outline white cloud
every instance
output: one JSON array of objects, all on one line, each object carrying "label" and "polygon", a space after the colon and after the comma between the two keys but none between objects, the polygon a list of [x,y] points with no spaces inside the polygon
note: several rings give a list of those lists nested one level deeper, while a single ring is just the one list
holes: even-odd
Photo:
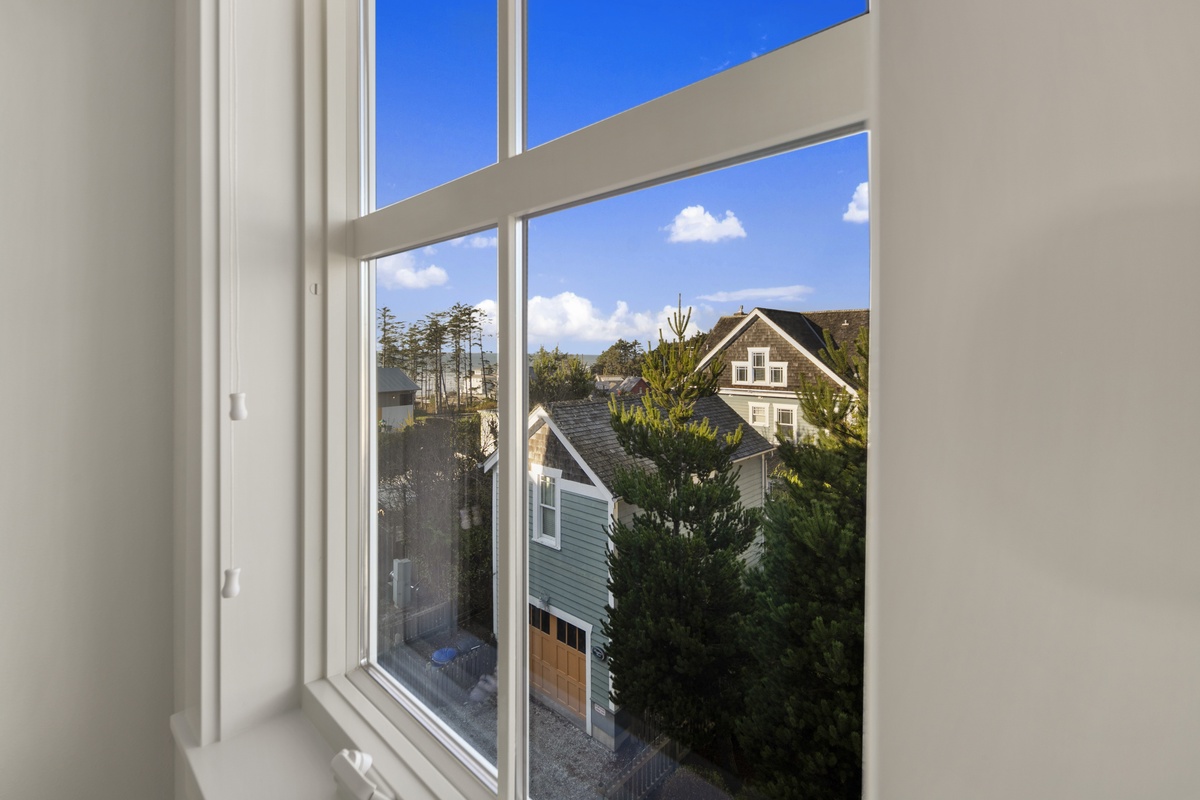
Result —
[{"label": "white cloud", "polygon": [[488,236],[474,235],[475,236],[462,237],[449,242],[452,246],[479,249],[493,247],[497,247],[497,235]]},{"label": "white cloud", "polygon": [[869,217],[868,190],[868,182],[861,182],[857,187],[849,204],[842,218],[845,221],[855,223],[863,223],[868,221]]},{"label": "white cloud", "polygon": [[672,223],[664,229],[669,231],[668,242],[690,242],[694,241],[715,242],[731,238],[742,238],[746,236],[744,228],[732,211],[726,211],[723,219],[719,220],[705,210],[703,206],[698,205],[687,207],[677,214]]},{"label": "white cloud", "polygon": [[798,301],[814,292],[814,288],[803,285],[792,285],[779,287],[761,288],[750,288],[731,291],[723,291],[705,295],[700,295],[698,299],[706,300],[714,302],[733,302],[749,300],[775,300]]},{"label": "white cloud", "polygon": [[[528,305],[528,326],[532,345],[549,344],[565,340],[593,341],[610,343],[619,338],[657,342],[659,330],[668,333],[667,321],[677,309],[675,305],[665,306],[660,310],[631,311],[626,301],[618,301],[612,313],[606,314],[594,306],[590,300],[570,292],[564,292],[552,297],[537,296],[530,298]],[[686,333],[691,334],[697,329],[693,318]]]},{"label": "white cloud", "polygon": [[486,299],[473,306],[484,313],[483,325],[483,333],[484,337],[495,337],[498,333],[498,314],[497,302],[493,299]]},{"label": "white cloud", "polygon": [[388,256],[378,260],[376,264],[377,281],[386,289],[422,289],[445,284],[449,276],[442,268],[432,265],[422,268],[417,267],[415,256],[407,252]]}]

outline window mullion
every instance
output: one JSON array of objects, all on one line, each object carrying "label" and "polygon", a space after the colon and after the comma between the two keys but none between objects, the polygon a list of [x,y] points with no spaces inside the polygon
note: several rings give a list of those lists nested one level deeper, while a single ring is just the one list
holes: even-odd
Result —
[{"label": "window mullion", "polygon": [[519,154],[525,149],[525,0],[498,0],[498,159],[503,160]]},{"label": "window mullion", "polygon": [[528,682],[527,541],[527,447],[526,424],[527,410],[525,289],[524,221],[509,216],[498,228],[499,286],[499,331],[500,375],[497,396],[498,405],[499,535],[498,659],[499,671],[497,764],[500,800],[524,800],[528,793]]}]

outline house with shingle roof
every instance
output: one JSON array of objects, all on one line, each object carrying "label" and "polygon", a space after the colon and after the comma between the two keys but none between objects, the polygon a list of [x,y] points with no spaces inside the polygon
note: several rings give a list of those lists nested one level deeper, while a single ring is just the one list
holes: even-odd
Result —
[{"label": "house with shingle roof", "polygon": [[[637,509],[617,495],[614,484],[618,469],[653,465],[647,460],[631,456],[622,449],[613,430],[607,400],[588,400],[541,404],[530,413],[528,429],[528,492],[530,667],[531,693],[606,746],[616,749],[625,739],[612,698],[612,685],[601,627],[609,597],[607,560],[609,527],[615,519],[628,523]],[[762,507],[767,481],[766,456],[774,449],[772,444],[750,427],[718,396],[697,400],[695,416],[708,419],[721,436],[742,427],[744,433],[733,458],[743,506]],[[745,556],[749,565],[757,564],[762,549],[758,538]],[[495,453],[484,465],[497,481]]]},{"label": "house with shingle roof", "polygon": [[726,365],[720,380],[718,394],[752,427],[772,442],[777,434],[794,440],[815,431],[802,419],[796,395],[802,379],[811,382],[828,382],[855,395],[857,389],[828,367],[819,357],[827,332],[838,346],[852,345],[861,330],[869,327],[869,311],[865,309],[803,312],[761,308],[721,317],[708,334],[701,368],[717,356],[723,357]]}]

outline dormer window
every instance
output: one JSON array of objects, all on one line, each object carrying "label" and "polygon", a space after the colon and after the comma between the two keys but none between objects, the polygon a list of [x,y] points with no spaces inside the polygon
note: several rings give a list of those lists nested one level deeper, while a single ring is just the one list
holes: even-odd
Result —
[{"label": "dormer window", "polygon": [[747,352],[747,361],[732,361],[733,375],[733,383],[738,384],[777,387],[787,387],[787,361],[770,361],[770,348],[749,348]]}]

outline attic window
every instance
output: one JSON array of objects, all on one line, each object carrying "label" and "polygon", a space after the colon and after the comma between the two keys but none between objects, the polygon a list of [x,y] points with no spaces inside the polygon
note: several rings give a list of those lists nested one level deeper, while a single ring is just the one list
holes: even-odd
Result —
[{"label": "attic window", "polygon": [[747,348],[748,361],[732,361],[733,379],[734,384],[743,384],[774,387],[787,387],[787,361],[770,361],[770,347],[767,348]]}]

